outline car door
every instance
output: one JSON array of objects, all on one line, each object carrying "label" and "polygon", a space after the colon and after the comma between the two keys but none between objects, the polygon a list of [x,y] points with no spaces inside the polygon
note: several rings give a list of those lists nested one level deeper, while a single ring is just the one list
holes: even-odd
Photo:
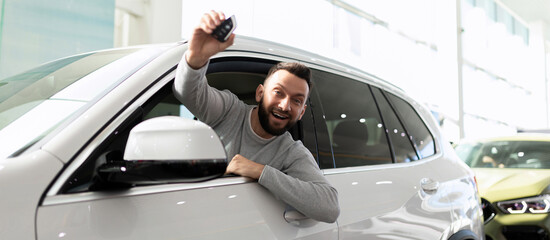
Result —
[{"label": "car door", "polygon": [[[158,79],[144,91],[135,91],[134,102],[110,102],[105,104],[113,106],[125,106],[109,123],[88,142],[53,184],[37,211],[37,238],[43,239],[243,239],[337,239],[338,232],[336,223],[331,224],[319,222],[309,219],[292,218],[292,210],[255,181],[241,177],[223,177],[208,181],[193,183],[161,184],[144,186],[124,187],[105,184],[97,179],[96,172],[100,163],[121,160],[126,139],[131,128],[143,120],[157,116],[170,115],[193,118],[193,116],[172,96],[171,90],[175,73],[173,69],[159,76],[150,76],[145,72],[135,74],[126,82],[140,82]],[[249,84],[256,84],[272,61],[258,58],[233,58],[213,60],[208,72],[212,84],[222,88],[224,84],[231,87],[232,91],[244,98],[249,97],[248,89],[257,87]],[[208,151],[208,146],[204,146],[204,151]],[[237,51],[231,55],[240,55]]]},{"label": "car door", "polygon": [[438,178],[430,165],[437,157],[434,139],[417,114],[400,118],[395,102],[399,101],[385,91],[360,81],[321,69],[313,72],[316,93],[310,98],[314,105],[322,105],[322,108],[313,108],[316,123],[320,161],[327,178],[338,189],[341,212],[338,220],[340,239],[438,239],[446,235],[451,224],[451,204],[446,202],[445,192],[437,190]]}]

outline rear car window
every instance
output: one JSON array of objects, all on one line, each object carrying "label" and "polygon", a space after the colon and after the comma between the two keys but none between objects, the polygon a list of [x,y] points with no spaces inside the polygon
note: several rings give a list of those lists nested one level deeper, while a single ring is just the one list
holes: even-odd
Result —
[{"label": "rear car window", "polygon": [[[323,107],[326,127],[330,138],[334,157],[335,167],[348,167],[391,163],[392,160],[386,136],[381,118],[369,88],[367,84],[326,72],[314,71],[313,76],[315,86],[314,87],[318,93]],[[316,121],[316,124],[321,124],[321,121]]]},{"label": "rear car window", "polygon": [[411,105],[404,100],[390,93],[385,94],[394,107],[400,118],[400,119],[404,119],[403,124],[404,124],[410,139],[418,152],[420,159],[434,155],[436,151],[433,137],[427,127],[418,114]]},{"label": "rear car window", "polygon": [[[317,137],[322,136],[323,132],[318,131],[325,128],[329,138],[334,160],[334,167],[350,167],[394,163],[411,162],[436,154],[434,137],[420,116],[409,102],[397,96],[363,82],[331,73],[313,70],[314,90],[321,102],[323,114],[323,119],[316,118],[315,123],[318,130]],[[321,155],[323,148],[319,147]]]}]

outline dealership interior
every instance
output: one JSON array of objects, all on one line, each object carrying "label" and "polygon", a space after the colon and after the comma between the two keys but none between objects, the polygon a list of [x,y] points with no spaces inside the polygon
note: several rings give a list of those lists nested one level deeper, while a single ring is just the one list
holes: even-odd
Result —
[{"label": "dealership interior", "polygon": [[173,0],[108,0],[86,1],[58,0],[43,1],[27,0],[0,0],[0,80],[39,64],[69,55],[107,48],[180,41],[187,38],[203,13],[214,9],[236,16],[238,25],[235,33],[289,45],[340,61],[381,78],[401,88],[429,107],[450,141],[455,142],[462,139],[514,134],[523,131],[546,130],[550,123],[549,75],[550,61],[550,1],[492,0],[462,0],[450,1],[428,0],[395,0],[391,1],[373,0],[341,0],[267,1],[245,0],[232,1],[216,0],[191,1]]},{"label": "dealership interior", "polygon": [[[550,240],[550,14],[550,0],[200,0],[0,0],[0,239],[403,239],[498,240],[533,239]],[[225,27],[239,36],[224,43],[214,32]],[[214,16],[232,18],[231,25],[211,25],[199,30]]]}]

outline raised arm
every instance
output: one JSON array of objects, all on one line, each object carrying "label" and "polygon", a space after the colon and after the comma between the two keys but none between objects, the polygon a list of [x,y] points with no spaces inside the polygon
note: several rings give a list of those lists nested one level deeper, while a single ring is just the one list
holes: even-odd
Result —
[{"label": "raised arm", "polygon": [[215,125],[224,112],[223,95],[224,93],[212,88],[208,86],[205,74],[210,57],[232,45],[235,36],[233,33],[226,42],[220,42],[210,35],[215,28],[221,23],[225,16],[220,12],[211,11],[211,12],[204,14],[198,26],[195,27],[190,39],[188,48],[181,60],[177,68],[175,80],[173,88],[175,97],[179,100],[196,116],[202,121],[210,125]]},{"label": "raised arm", "polygon": [[210,35],[217,26],[221,24],[224,19],[225,21],[225,15],[221,12],[212,11],[208,13],[205,13],[201,19],[200,23],[194,30],[191,37],[188,50],[185,56],[185,58],[190,67],[194,69],[198,69],[206,65],[206,64],[210,58],[217,53],[222,51],[233,44],[235,35],[231,34],[230,38],[225,42],[220,42]]}]

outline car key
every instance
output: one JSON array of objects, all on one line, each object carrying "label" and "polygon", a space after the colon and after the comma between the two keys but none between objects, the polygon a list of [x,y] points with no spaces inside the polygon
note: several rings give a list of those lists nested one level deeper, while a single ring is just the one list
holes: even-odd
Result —
[{"label": "car key", "polygon": [[212,33],[211,35],[219,41],[222,42],[228,41],[227,40],[236,27],[236,19],[234,15],[232,15],[232,16],[223,21],[220,25],[216,27],[216,28]]}]

